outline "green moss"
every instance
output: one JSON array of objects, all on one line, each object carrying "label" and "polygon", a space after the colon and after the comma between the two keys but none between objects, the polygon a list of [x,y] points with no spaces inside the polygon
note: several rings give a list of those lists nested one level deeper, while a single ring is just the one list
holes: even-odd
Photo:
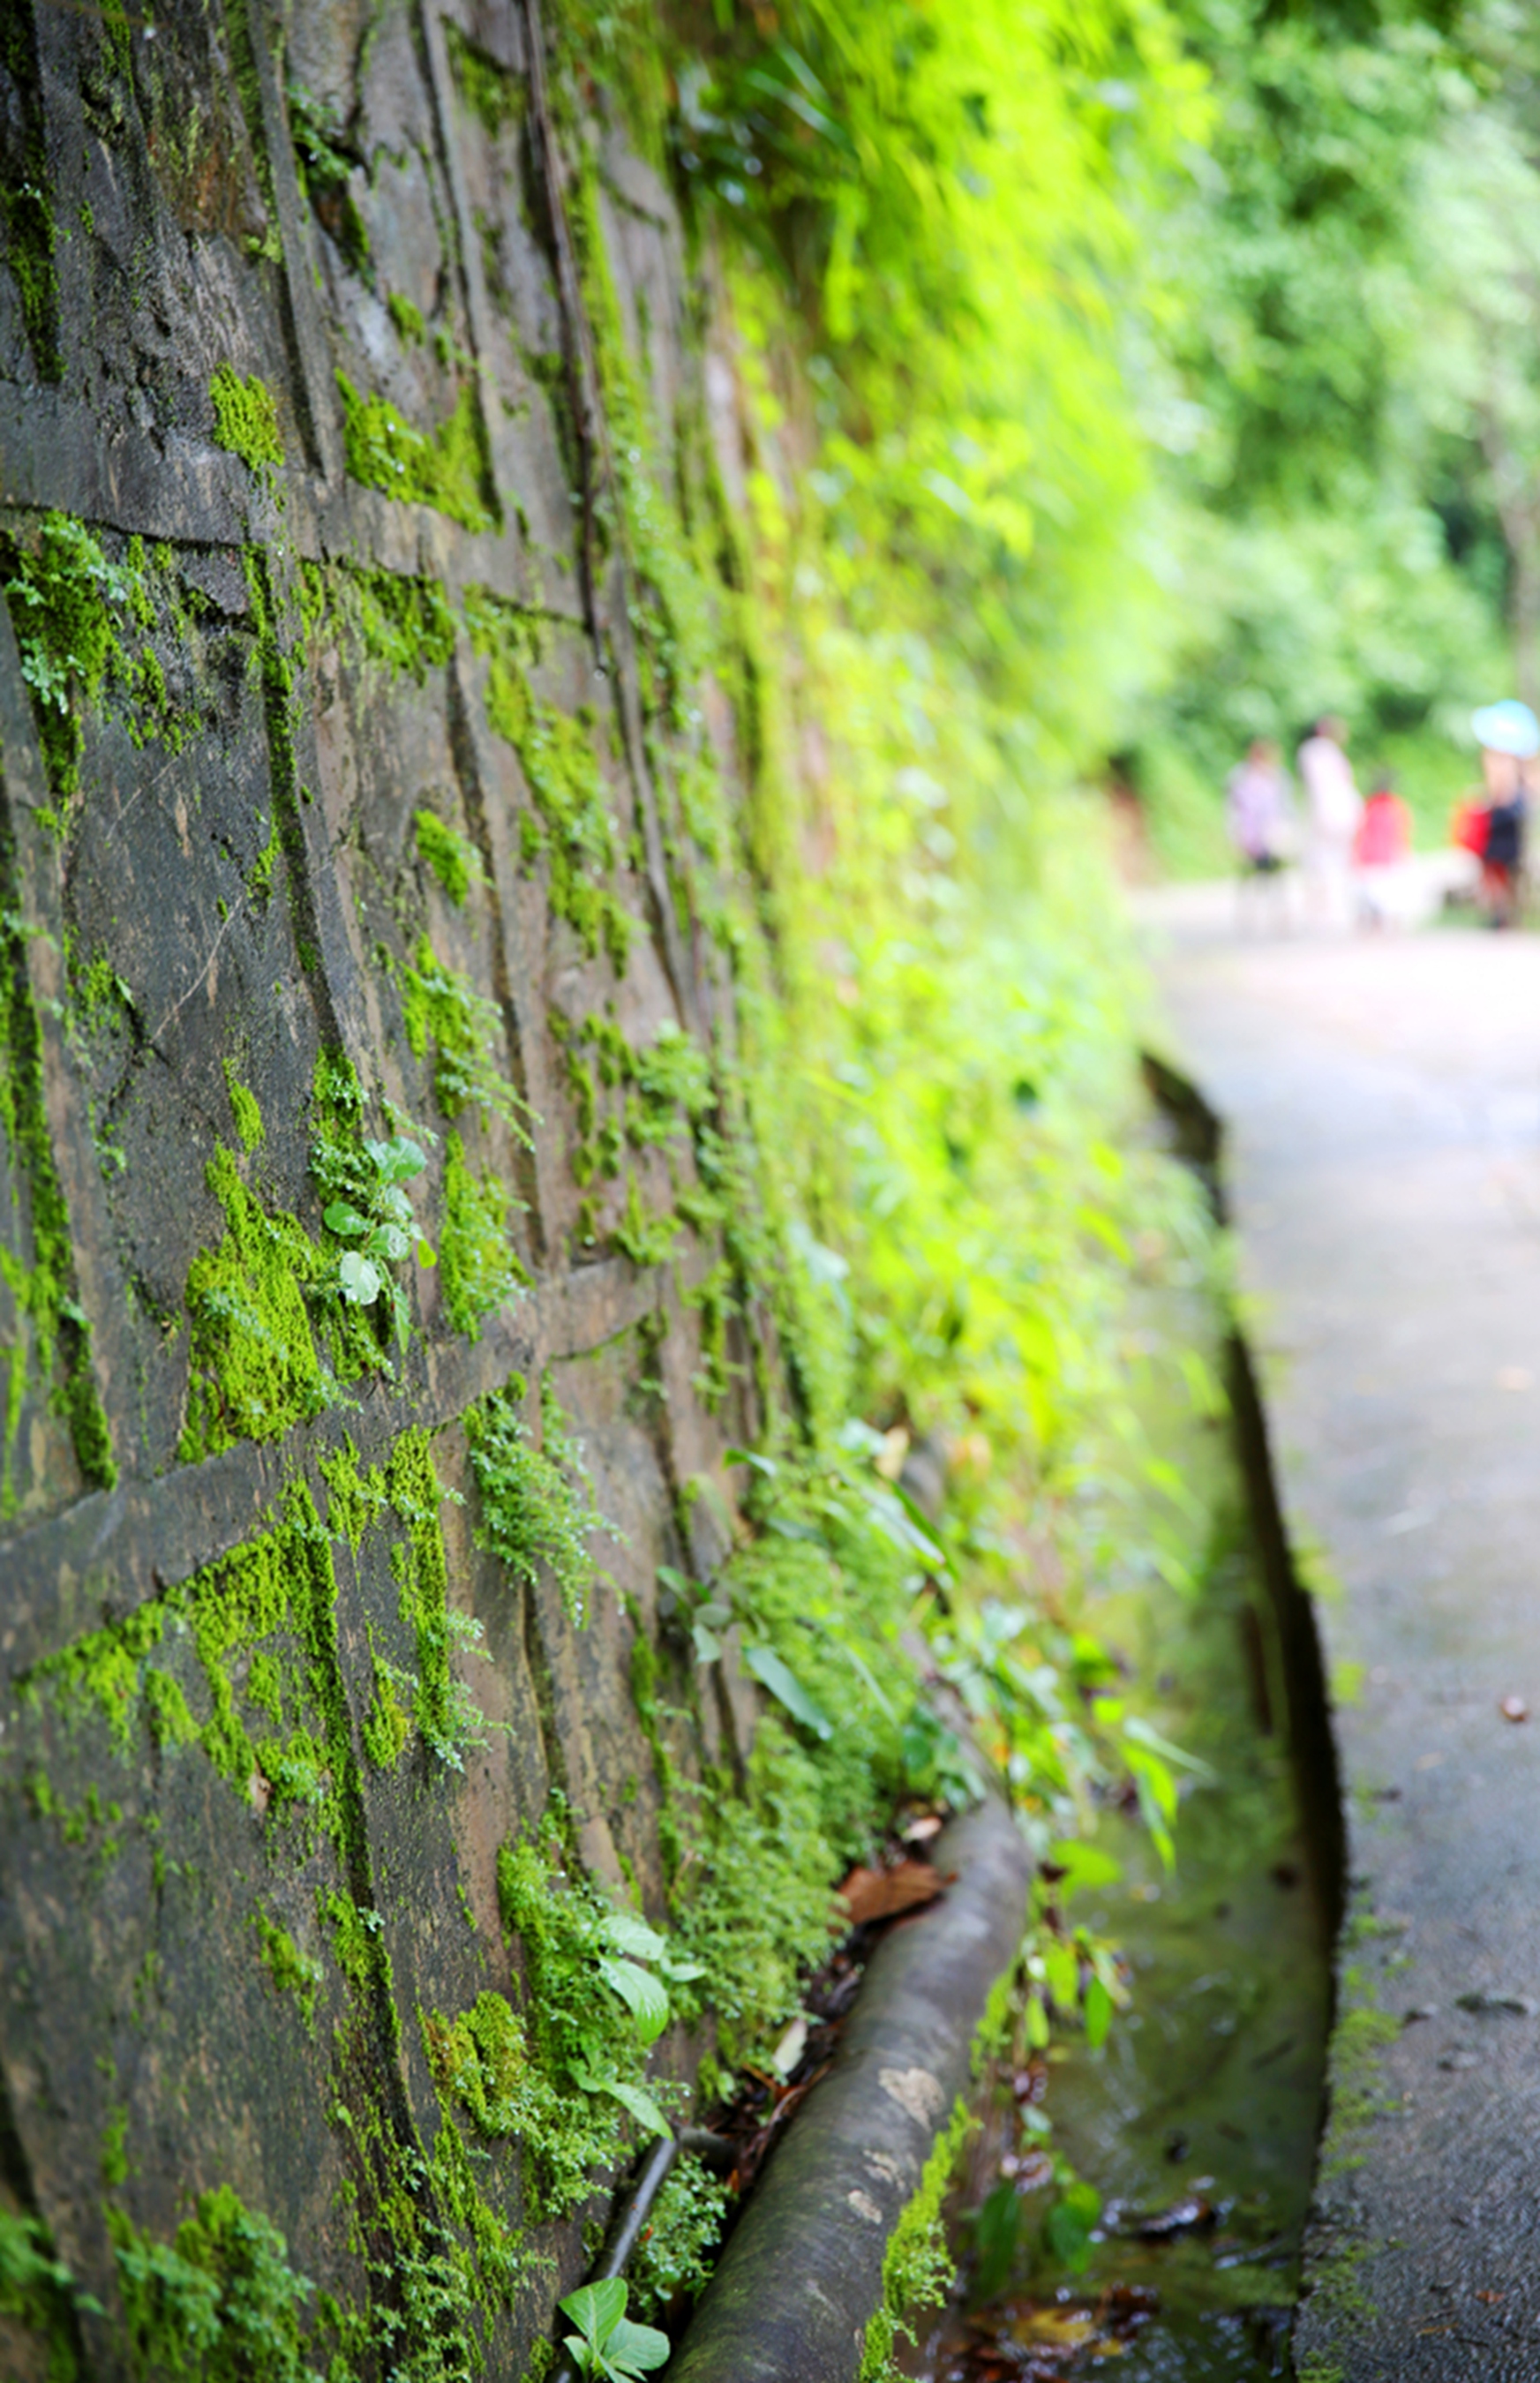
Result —
[{"label": "green moss", "polygon": [[548,1823],[538,1843],[503,1846],[498,1863],[499,1904],[505,1926],[517,1934],[524,1964],[525,2008],[521,2016],[496,1996],[484,1995],[458,2022],[438,2021],[437,2073],[446,2090],[479,2098],[484,2132],[518,2134],[524,2148],[525,2191],[534,2214],[545,2217],[563,2216],[590,2197],[598,2175],[614,2164],[628,2111],[658,2132],[664,2123],[646,2088],[647,2043],[626,2000],[606,1978],[615,1968],[617,1918],[585,1880],[564,1874],[558,1834]]},{"label": "green moss", "polygon": [[235,1061],[226,1058],[223,1067],[234,1123],[243,1147],[248,1153],[261,1147],[265,1139],[265,1129],[260,1108],[255,1097],[240,1080]]},{"label": "green moss", "polygon": [[507,70],[451,22],[446,21],[445,32],[452,71],[462,100],[490,137],[496,138],[505,126],[521,122],[524,105],[524,80]]},{"label": "green moss", "polygon": [[421,309],[401,292],[392,292],[388,301],[388,311],[399,334],[406,344],[420,346],[425,338],[425,324]]},{"label": "green moss", "polygon": [[77,2314],[79,2296],[70,2269],[56,2257],[46,2226],[38,2218],[0,2209],[0,2318],[10,2319],[43,2343],[43,2364],[38,2370],[43,2383],[77,2383],[81,2374]]},{"label": "green moss", "polygon": [[474,386],[463,386],[452,414],[432,438],[413,427],[391,403],[379,397],[363,399],[340,369],[336,376],[344,403],[346,463],[353,478],[399,500],[425,502],[474,533],[501,526],[501,512],[493,489],[482,423]]},{"label": "green moss", "polygon": [[413,1718],[426,1747],[448,1768],[462,1772],[464,1750],[486,1744],[485,1721],[463,1682],[455,1675],[450,1658],[479,1650],[481,1624],[450,1606],[447,1560],[438,1510],[446,1495],[434,1472],[427,1433],[414,1428],[402,1434],[393,1446],[385,1477],[391,1507],[407,1527],[406,1548],[397,1550],[401,1617],[413,1633],[417,1668],[411,1679]]},{"label": "green moss", "polygon": [[119,2187],[127,2180],[129,2167],[127,2147],[129,2115],[126,2105],[118,2105],[110,2111],[103,2131],[100,2165],[103,2182],[110,2190]]},{"label": "green moss", "polygon": [[446,1311],[454,1328],[476,1342],[484,1316],[511,1303],[531,1286],[531,1278],[509,1241],[509,1218],[511,1208],[521,1206],[494,1170],[474,1171],[466,1161],[460,1135],[452,1132],[447,1137],[444,1171],[445,1221],[439,1254],[439,1278]]},{"label": "green moss", "polygon": [[358,640],[369,659],[383,665],[394,676],[405,676],[421,685],[430,669],[445,667],[453,657],[457,630],[456,620],[441,585],[432,579],[353,564],[334,564],[322,580],[326,601]]},{"label": "green moss", "polygon": [[[314,96],[291,77],[287,91],[289,119],[300,187],[322,227],[336,244],[348,268],[373,286],[374,275],[369,231],[353,192],[353,175],[363,162],[334,102]],[[361,44],[361,59],[373,36],[366,32]]]},{"label": "green moss", "polygon": [[227,362],[216,369],[209,389],[216,416],[215,442],[241,460],[265,487],[270,487],[275,470],[284,466],[286,456],[273,394],[255,375],[241,378]]},{"label": "green moss", "polygon": [[444,1116],[454,1119],[468,1105],[476,1107],[484,1117],[498,1117],[527,1148],[532,1148],[526,1103],[497,1064],[499,1050],[507,1046],[504,1023],[498,1006],[476,993],[468,976],[441,963],[425,936],[419,941],[413,960],[401,969],[403,1022],[414,1056],[425,1059],[430,1040],[434,1046],[434,1092]]},{"label": "green moss", "polygon": [[321,1963],[303,1952],[290,1933],[260,1910],[252,1920],[259,1937],[260,1957],[277,1993],[293,1994],[307,2031],[314,2032],[316,2003],[323,1982]]},{"label": "green moss", "polygon": [[696,2156],[686,2153],[678,2159],[659,2197],[630,2276],[636,2315],[644,2320],[662,2316],[682,2295],[696,2298],[709,2278],[713,2253],[724,2223],[728,2194],[726,2181],[712,2175]]},{"label": "green moss", "polygon": [[942,2226],[942,2206],[962,2148],[978,2123],[959,2100],[945,2132],[939,2138],[923,2169],[920,2185],[902,2213],[890,2237],[883,2261],[881,2302],[867,2325],[858,2383],[897,2383],[900,2373],[894,2355],[900,2338],[913,2343],[918,2339],[910,2319],[915,2310],[944,2303],[955,2272]]},{"label": "green moss", "polygon": [[51,512],[43,517],[35,548],[15,549],[13,574],[5,581],[52,793],[65,803],[78,791],[84,740],[81,710],[99,698],[109,671],[128,666],[117,624],[129,601],[129,574],[111,562],[86,525],[63,512]]},{"label": "green moss", "polygon": [[413,822],[417,850],[455,908],[462,908],[472,886],[487,883],[486,870],[475,846],[427,809],[417,809]]},{"label": "green moss", "polygon": [[7,171],[0,179],[0,246],[17,290],[24,332],[38,377],[45,383],[57,383],[63,376],[57,272],[55,262],[57,236],[52,197],[46,117],[32,0],[11,0],[0,16],[0,56],[11,88]]},{"label": "green moss", "polygon": [[301,2316],[314,2287],[289,2266],[285,2239],[265,2216],[248,2211],[228,2185],[200,2194],[194,2214],[179,2226],[173,2244],[156,2241],[117,2207],[107,2211],[132,2372],[148,2383],[171,2383],[171,2378],[189,2378],[189,2383],[314,2383]]},{"label": "green moss", "polygon": [[610,424],[610,445],[625,547],[638,584],[635,616],[642,640],[644,689],[676,729],[685,728],[691,691],[712,657],[715,639],[704,574],[651,461],[654,440],[628,350],[620,308],[603,242],[597,167],[586,154],[568,190],[571,216],[606,412]]},{"label": "green moss", "polygon": [[327,1528],[333,1535],[346,1539],[356,1557],[365,1531],[378,1519],[388,1500],[384,1473],[376,1466],[362,1472],[352,1441],[347,1440],[342,1450],[321,1460],[320,1470],[328,1488]]},{"label": "green moss", "polygon": [[573,927],[591,957],[605,948],[617,972],[623,973],[636,922],[600,879],[617,866],[616,830],[607,804],[591,725],[559,712],[534,696],[519,656],[524,625],[514,610],[483,593],[473,593],[466,604],[466,624],[474,649],[489,658],[486,698],[488,723],[518,754],[540,822],[525,820],[533,836],[524,843],[526,866],[543,851],[548,861],[551,907]]},{"label": "green moss", "polygon": [[628,1180],[625,1206],[610,1235],[617,1248],[637,1266],[645,1268],[665,1264],[672,1255],[679,1223],[671,1214],[656,1215],[647,1209],[634,1176]]},{"label": "green moss", "polygon": [[[9,828],[0,821],[0,1125],[8,1161],[11,1210],[0,1245],[0,1277],[11,1293],[23,1328],[6,1353],[3,1446],[0,1450],[0,1522],[14,1513],[19,1501],[14,1465],[29,1380],[48,1385],[51,1404],[66,1420],[83,1478],[90,1487],[111,1488],[117,1476],[111,1437],[93,1374],[91,1325],[79,1300],[69,1213],[53,1148],[45,1095],[43,1028],[32,989],[15,844]],[[30,1226],[31,1263],[23,1257]]]},{"label": "green moss", "polygon": [[548,1381],[542,1387],[541,1402],[543,1448],[536,1449],[517,1410],[525,1389],[517,1377],[505,1393],[491,1393],[468,1412],[465,1420],[472,1465],[482,1500],[478,1542],[498,1555],[520,1579],[534,1584],[544,1567],[554,1576],[570,1619],[582,1624],[585,1598],[598,1574],[591,1544],[595,1533],[608,1528],[595,1503],[592,1483]]},{"label": "green moss", "polygon": [[244,1439],[269,1440],[327,1407],[337,1394],[316,1348],[304,1293],[326,1270],[322,1253],[291,1215],[268,1216],[242,1179],[229,1153],[220,1148],[206,1169],[208,1185],[223,1209],[227,1229],[217,1249],[199,1251],[189,1271],[184,1301],[191,1324],[191,1362],[187,1416],[178,1451],[184,1462],[196,1462]]}]

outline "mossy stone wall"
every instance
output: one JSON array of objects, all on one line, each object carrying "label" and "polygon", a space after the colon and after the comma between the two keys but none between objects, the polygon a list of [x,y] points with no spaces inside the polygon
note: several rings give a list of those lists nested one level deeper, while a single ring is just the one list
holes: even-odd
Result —
[{"label": "mossy stone wall", "polygon": [[[667,190],[537,19],[515,0],[167,0],[149,13],[10,0],[0,57],[0,2217],[30,2221],[39,2272],[0,2278],[0,2369],[18,2377],[226,2375],[520,2373],[585,2260],[584,2216],[529,2228],[515,2144],[480,2142],[431,2060],[425,2018],[518,1986],[520,1955],[499,1915],[497,1856],[558,1806],[572,1861],[660,1913],[664,1794],[746,1758],[753,1695],[659,1635],[657,1565],[709,1576],[732,1528],[727,1447],[756,1433],[777,1339],[720,1187],[742,1122],[733,1078],[733,820],[745,801],[720,564],[724,531],[681,233]],[[465,1416],[509,1385],[537,1448],[544,1382],[570,1420],[608,1537],[582,1629],[548,1567],[529,1585],[482,1546]],[[266,2278],[267,2363],[197,2330],[198,2276]],[[390,1192],[382,1150],[413,1141],[425,1162]],[[653,1654],[645,1728],[632,1692],[639,1633]],[[272,2228],[313,2290],[289,2306]]]}]

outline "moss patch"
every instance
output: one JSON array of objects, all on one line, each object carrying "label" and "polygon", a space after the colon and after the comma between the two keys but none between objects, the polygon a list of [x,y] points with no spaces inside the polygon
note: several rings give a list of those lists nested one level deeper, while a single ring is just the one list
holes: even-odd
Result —
[{"label": "moss patch", "polygon": [[507,1047],[504,1022],[497,1005],[476,993],[468,976],[439,961],[425,935],[419,942],[413,960],[402,968],[403,1019],[410,1046],[417,1058],[425,1058],[430,1041],[434,1047],[434,1090],[443,1115],[453,1119],[469,1105],[507,1125],[525,1147],[531,1147],[527,1105],[498,1064],[499,1047]]},{"label": "moss patch", "polygon": [[[79,1299],[70,1218],[48,1128],[42,1027],[30,974],[16,849],[8,828],[0,821],[0,1128],[7,1149],[13,1208],[0,1248],[0,1274],[15,1300],[25,1332],[6,1353],[0,1386],[4,1402],[0,1448],[0,1522],[15,1513],[18,1500],[15,1462],[29,1381],[50,1385],[50,1403],[67,1421],[78,1464],[88,1486],[106,1488],[117,1478],[110,1429],[97,1386],[92,1353],[92,1327]],[[23,1259],[30,1227],[31,1263]]]},{"label": "moss patch", "polygon": [[473,1470],[480,1491],[482,1516],[478,1538],[521,1579],[534,1584],[543,1567],[554,1576],[570,1619],[582,1623],[586,1596],[598,1573],[591,1544],[595,1534],[608,1528],[598,1511],[580,1449],[548,1381],[541,1392],[542,1447],[537,1449],[517,1410],[526,1388],[517,1376],[505,1392],[492,1393],[467,1413],[465,1422]]},{"label": "moss patch", "polygon": [[900,2339],[915,2343],[918,2337],[910,2319],[918,2309],[943,2304],[955,2273],[942,2225],[942,2207],[962,2147],[978,2123],[959,2100],[948,2126],[927,2160],[918,2190],[905,2208],[890,2238],[882,2265],[882,2300],[867,2325],[858,2383],[897,2383],[899,2372],[894,2354]]},{"label": "moss patch", "polygon": [[481,593],[467,599],[466,622],[473,647],[489,659],[485,703],[490,725],[518,754],[538,818],[527,820],[524,843],[526,866],[544,853],[548,861],[551,907],[573,927],[591,957],[603,947],[618,972],[623,973],[636,922],[602,881],[617,866],[617,841],[596,752],[592,722],[562,714],[536,697],[526,677],[520,651],[525,636],[521,616],[511,608]]},{"label": "moss patch", "polygon": [[481,857],[474,845],[429,809],[419,809],[413,817],[416,849],[454,907],[462,908],[473,886],[487,883]]},{"label": "moss patch", "polygon": [[413,427],[391,403],[379,397],[364,399],[340,369],[336,376],[344,403],[346,466],[354,478],[399,500],[425,502],[474,533],[500,527],[501,512],[492,485],[481,419],[474,387],[463,386],[451,416],[431,436]]},{"label": "moss patch", "polygon": [[256,375],[242,378],[228,363],[220,365],[210,382],[210,394],[215,413],[215,442],[241,460],[265,487],[270,485],[274,472],[283,466],[286,457],[274,396]]},{"label": "moss patch", "polygon": [[531,1285],[531,1278],[511,1246],[509,1235],[509,1211],[518,1204],[494,1169],[475,1170],[467,1163],[460,1135],[452,1131],[447,1138],[444,1172],[445,1222],[439,1254],[439,1278],[446,1311],[454,1328],[476,1342],[484,1317],[511,1303]]}]

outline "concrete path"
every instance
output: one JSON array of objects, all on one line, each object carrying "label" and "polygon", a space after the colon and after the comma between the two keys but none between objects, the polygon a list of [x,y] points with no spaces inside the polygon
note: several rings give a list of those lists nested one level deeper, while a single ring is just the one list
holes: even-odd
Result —
[{"label": "concrete path", "polygon": [[[1228,889],[1195,889],[1140,900],[1178,1059],[1224,1117],[1242,1266],[1292,1533],[1341,1584],[1320,1609],[1339,1704],[1358,1922],[1344,1951],[1345,2008],[1369,2001],[1406,2023],[1380,2055],[1363,2052],[1361,2019],[1337,2038],[1349,2085],[1377,2087],[1391,2108],[1334,2143],[1322,2179],[1309,2255],[1315,2290],[1299,2327],[1300,2375],[1363,2383],[1540,2379],[1540,940],[1447,929],[1384,941],[1238,943]],[[1498,1708],[1522,1698],[1533,1718],[1510,1722]]]}]

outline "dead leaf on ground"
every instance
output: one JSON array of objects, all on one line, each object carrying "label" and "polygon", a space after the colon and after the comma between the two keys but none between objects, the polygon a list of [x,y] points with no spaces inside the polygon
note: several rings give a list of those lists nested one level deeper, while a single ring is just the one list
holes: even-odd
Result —
[{"label": "dead leaf on ground", "polygon": [[946,1882],[930,1864],[906,1858],[890,1869],[879,1871],[859,1864],[852,1870],[837,1892],[844,1905],[851,1925],[858,1926],[923,1906],[940,1895]]},{"label": "dead leaf on ground", "polygon": [[1058,2350],[1077,2349],[1093,2340],[1099,2328],[1090,2310],[1052,2306],[1029,2309],[1017,2316],[1011,2328],[1013,2338],[1025,2345],[1043,2345]]}]

